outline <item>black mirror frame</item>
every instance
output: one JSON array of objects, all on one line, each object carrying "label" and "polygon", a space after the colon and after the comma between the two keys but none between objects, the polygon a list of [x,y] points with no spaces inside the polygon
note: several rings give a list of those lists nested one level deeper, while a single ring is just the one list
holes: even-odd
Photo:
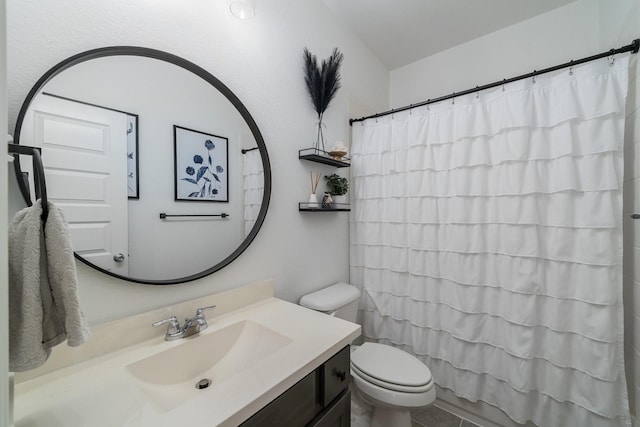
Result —
[{"label": "black mirror frame", "polygon": [[[155,285],[165,285],[178,284],[193,281],[207,276],[224,268],[241,255],[252,242],[258,233],[265,219],[270,200],[272,183],[270,162],[263,137],[257,125],[248,110],[230,89],[210,73],[192,62],[172,54],[162,51],[149,48],[130,46],[113,46],[94,49],[77,54],[62,61],[46,72],[33,86],[22,105],[18,116],[14,133],[14,144],[20,144],[20,132],[25,115],[32,100],[52,78],[70,67],[89,60],[112,56],[141,56],[168,62],[185,69],[202,78],[222,93],[235,107],[248,125],[255,140],[261,155],[264,173],[264,189],[262,203],[257,219],[251,231],[236,250],[219,263],[199,273],[181,278],[165,280],[146,280],[119,275],[96,266],[75,253],[76,259],[101,272],[116,278],[137,283]],[[23,197],[28,206],[32,205],[28,188],[23,179],[18,155],[14,161],[15,174]]]}]

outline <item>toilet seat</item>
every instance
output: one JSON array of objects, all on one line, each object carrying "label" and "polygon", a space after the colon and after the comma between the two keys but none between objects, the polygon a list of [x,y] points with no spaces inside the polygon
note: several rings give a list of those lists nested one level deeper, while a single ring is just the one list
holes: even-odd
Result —
[{"label": "toilet seat", "polygon": [[352,364],[351,367],[351,372],[352,376],[356,376],[362,380],[370,383],[387,390],[392,391],[406,393],[422,393],[429,390],[433,387],[433,382],[417,387],[413,386],[408,386],[382,381],[365,373],[364,373]]},{"label": "toilet seat", "polygon": [[433,387],[433,379],[428,367],[415,357],[397,348],[387,345],[367,342],[351,353],[351,365],[352,373],[364,380],[388,390],[407,393],[423,393]]},{"label": "toilet seat", "polygon": [[362,378],[356,374],[354,376],[352,370],[352,377],[355,386],[353,390],[366,402],[376,406],[402,408],[416,408],[428,406],[436,400],[436,392],[434,386],[423,392],[414,392],[408,393],[400,391],[395,391],[375,384]]}]

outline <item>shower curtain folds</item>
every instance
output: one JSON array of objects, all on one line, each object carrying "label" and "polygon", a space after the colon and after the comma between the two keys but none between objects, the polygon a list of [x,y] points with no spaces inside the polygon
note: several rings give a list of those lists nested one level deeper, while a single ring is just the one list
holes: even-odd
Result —
[{"label": "shower curtain folds", "polygon": [[352,125],[351,281],[362,289],[363,333],[367,338],[398,346],[418,356],[429,366],[437,384],[470,401],[483,401],[499,408],[518,423],[530,421],[540,426],[630,426],[623,356],[622,275],[622,218],[623,140],[629,58],[617,58],[613,65],[605,59],[527,80],[522,80],[488,92],[466,96]]},{"label": "shower curtain folds", "polygon": [[264,189],[264,174],[261,155],[257,148],[242,150],[243,158],[243,237],[248,236],[256,222],[261,208]]}]

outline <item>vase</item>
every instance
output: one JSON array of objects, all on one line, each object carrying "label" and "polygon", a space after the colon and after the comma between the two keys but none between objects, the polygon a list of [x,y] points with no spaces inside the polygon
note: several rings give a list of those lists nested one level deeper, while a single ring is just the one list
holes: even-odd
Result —
[{"label": "vase", "polygon": [[315,208],[319,207],[319,203],[317,197],[315,193],[311,193],[309,198],[308,207],[311,208]]},{"label": "vase", "polygon": [[326,126],[322,121],[322,117],[320,117],[318,124],[317,122],[316,135],[316,140],[314,144],[314,148],[316,152],[323,151],[321,152],[326,152],[324,141],[324,132],[326,128]]},{"label": "vase", "polygon": [[333,204],[333,200],[331,194],[327,192],[325,192],[322,199],[322,208],[327,209],[328,209],[332,208]]}]

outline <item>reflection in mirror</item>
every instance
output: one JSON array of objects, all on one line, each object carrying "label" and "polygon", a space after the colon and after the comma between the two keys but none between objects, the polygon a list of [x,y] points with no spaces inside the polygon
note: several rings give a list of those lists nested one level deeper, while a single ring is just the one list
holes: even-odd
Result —
[{"label": "reflection in mirror", "polygon": [[[265,146],[257,126],[240,101],[214,77],[193,64],[162,52],[139,48],[105,48],[92,55],[65,65],[36,84],[21,111],[15,138],[21,144],[42,147],[49,198],[65,211],[76,255],[83,261],[109,274],[144,283],[177,283],[201,277],[227,265],[244,250],[255,236],[264,218],[270,192],[270,170]],[[23,169],[28,170],[29,161],[22,161]]]}]

